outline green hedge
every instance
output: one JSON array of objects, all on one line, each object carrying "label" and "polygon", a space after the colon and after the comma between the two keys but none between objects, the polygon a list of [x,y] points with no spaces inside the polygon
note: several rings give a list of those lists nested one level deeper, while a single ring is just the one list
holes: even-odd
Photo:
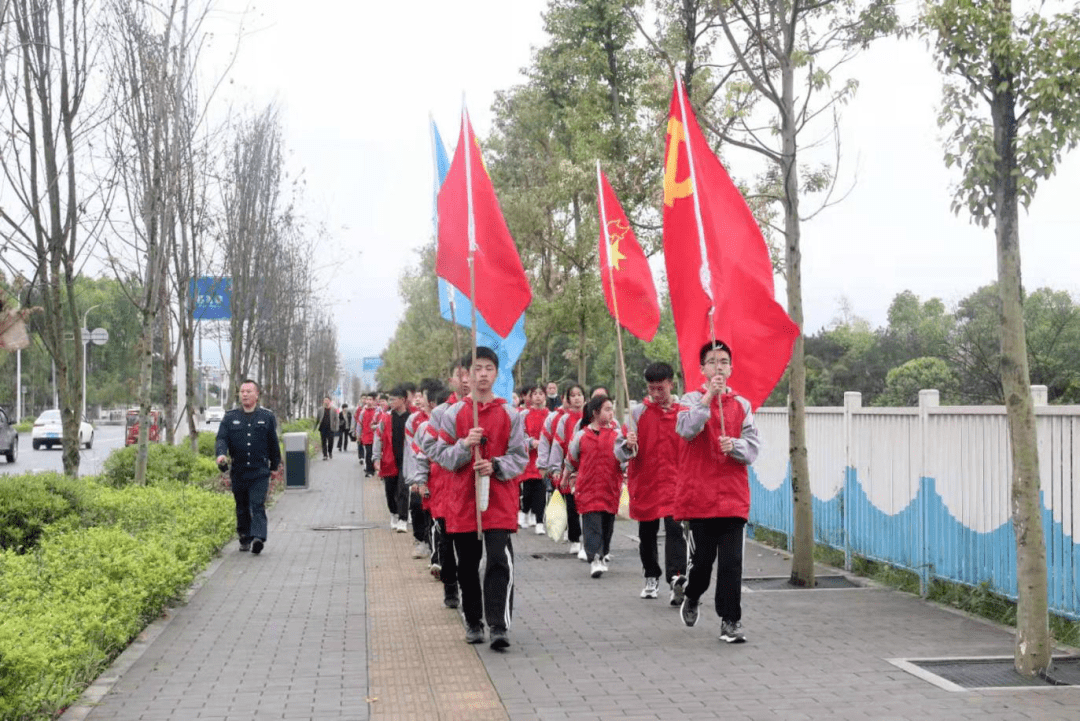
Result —
[{"label": "green hedge", "polygon": [[[148,444],[148,452],[146,485],[154,485],[169,481],[200,484],[210,488],[214,487],[218,480],[219,473],[213,459],[200,453],[196,454],[187,445],[173,446],[165,444]],[[119,488],[130,484],[134,477],[134,471],[138,446],[132,445],[115,451],[107,458],[103,469],[102,482],[113,487]],[[203,440],[200,433],[200,447]]]},{"label": "green hedge", "polygon": [[[231,497],[188,484],[164,481],[152,486],[112,488],[90,480],[79,481],[84,487],[77,504],[53,525],[46,526],[37,547],[22,555],[11,549],[0,551],[0,677],[0,718],[16,720],[49,718],[71,703],[118,652],[192,582],[193,577],[234,533],[234,511]],[[16,478],[26,484],[36,483],[34,475]]]}]

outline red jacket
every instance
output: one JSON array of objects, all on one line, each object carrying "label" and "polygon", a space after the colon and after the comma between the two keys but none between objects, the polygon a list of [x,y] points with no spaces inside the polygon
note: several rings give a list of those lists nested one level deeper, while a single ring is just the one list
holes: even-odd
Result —
[{"label": "red jacket", "polygon": [[390,413],[381,414],[377,430],[378,436],[377,440],[381,449],[378,470],[378,475],[385,478],[399,475],[399,471],[393,451],[392,434],[392,421]]},{"label": "red jacket", "polygon": [[570,442],[576,432],[576,428],[583,415],[581,411],[566,411],[556,419],[548,464],[549,469],[553,476],[553,481],[556,488],[564,493],[568,492],[568,487],[562,483],[563,468]]},{"label": "red jacket", "polygon": [[[489,504],[481,519],[484,529],[517,531],[517,514],[519,507],[519,483],[515,480],[525,468],[528,459],[524,445],[523,417],[518,411],[507,406],[505,400],[496,398],[489,402],[479,404],[479,426],[483,428],[486,441],[481,447],[481,457],[494,460],[500,466],[490,480]],[[473,450],[465,446],[462,440],[473,426],[473,399],[468,397],[446,410],[440,423],[440,436],[436,451],[436,461],[450,472],[445,482],[446,496],[445,516],[448,533],[476,532],[476,493],[473,466]]]},{"label": "red jacket", "polygon": [[377,421],[379,412],[378,408],[365,408],[358,412],[357,424],[360,429],[359,436],[361,444],[369,444],[373,443],[375,431],[372,425]]},{"label": "red jacket", "polygon": [[[680,444],[679,471],[673,513],[676,520],[730,517],[748,518],[750,498],[747,466],[757,458],[760,443],[749,401],[729,391],[720,398],[714,397],[707,408],[701,402],[704,392],[696,391],[684,395],[680,402],[683,407],[677,415],[676,430],[684,441]],[[719,412],[722,399],[726,434],[735,439],[735,448],[725,455],[720,449],[721,426]]]},{"label": "red jacket", "polygon": [[538,449],[533,447],[531,441],[533,439],[540,441],[545,421],[549,414],[546,408],[532,409],[522,412],[526,447],[528,451],[528,462],[524,471],[517,480],[522,481],[542,478],[542,474],[537,467]]},{"label": "red jacket", "polygon": [[678,413],[683,408],[674,398],[670,408],[665,410],[648,399],[633,409],[632,414],[637,427],[638,441],[638,451],[628,464],[628,489],[630,501],[630,517],[638,521],[651,521],[672,515],[674,501],[681,441],[676,431],[676,421]]},{"label": "red jacket", "polygon": [[428,460],[428,478],[427,482],[430,494],[428,508],[433,518],[445,518],[445,513],[443,509],[446,504],[445,480],[449,472],[433,460],[436,456],[439,434],[439,428],[443,413],[449,408],[449,404],[443,404],[432,409],[428,422],[419,427],[417,440],[424,455]]},{"label": "red jacket", "polygon": [[578,514],[601,511],[614,514],[618,512],[623,476],[621,466],[616,450],[616,442],[624,440],[618,427],[603,427],[597,431],[587,426],[577,432],[569,445],[567,463],[577,474],[574,493]]}]

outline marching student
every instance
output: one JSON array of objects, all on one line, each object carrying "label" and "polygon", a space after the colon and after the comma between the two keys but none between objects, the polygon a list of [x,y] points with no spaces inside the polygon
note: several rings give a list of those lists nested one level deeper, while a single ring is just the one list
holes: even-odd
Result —
[{"label": "marching student", "polygon": [[573,384],[563,393],[568,410],[559,417],[554,427],[553,436],[547,463],[547,468],[551,474],[555,488],[561,492],[565,499],[568,521],[568,536],[570,543],[569,553],[576,554],[580,560],[588,560],[587,555],[580,542],[581,534],[581,523],[573,493],[568,484],[562,483],[563,466],[570,440],[582,416],[582,412],[585,402],[584,388],[578,384]]},{"label": "marching student", "polygon": [[[492,387],[499,373],[499,358],[490,348],[479,346],[470,362],[472,394],[446,410],[442,417],[435,460],[451,472],[446,483],[448,504],[446,519],[447,530],[452,536],[458,562],[458,577],[463,612],[467,626],[466,642],[473,644],[484,642],[484,617],[490,627],[490,647],[497,650],[508,648],[513,608],[514,576],[512,536],[517,530],[516,515],[519,503],[518,487],[514,480],[525,468],[528,458],[525,449],[522,415],[493,394]],[[474,472],[488,479],[488,504],[481,517],[483,541],[477,537],[477,497]],[[487,557],[482,592],[479,570],[482,555]],[[474,403],[479,415],[479,424],[473,424]]]},{"label": "marching student", "polygon": [[522,511],[528,516],[523,526],[534,525],[536,535],[545,535],[544,514],[546,494],[542,473],[538,467],[538,458],[541,434],[548,415],[545,392],[542,386],[535,385],[524,390],[523,395],[529,404],[529,408],[523,412],[526,445],[529,455],[528,465],[519,479],[522,491]]},{"label": "marching student", "polygon": [[565,482],[576,500],[577,510],[581,512],[586,554],[591,563],[590,572],[591,578],[599,578],[608,568],[615,516],[618,511],[623,478],[622,465],[627,459],[631,450],[626,447],[626,441],[614,419],[614,405],[606,395],[597,395],[586,404],[580,425],[568,447]]},{"label": "marching student", "polygon": [[365,469],[365,477],[372,477],[375,473],[372,451],[372,445],[374,441],[374,432],[376,420],[379,413],[376,403],[376,393],[367,393],[364,397],[364,406],[357,411],[356,423],[358,446],[358,453]]},{"label": "marching student", "polygon": [[404,432],[409,413],[406,406],[407,391],[402,386],[397,386],[388,393],[388,412],[382,414],[373,445],[373,460],[378,466],[380,476],[383,480],[387,502],[391,515],[391,529],[401,533],[407,532],[408,504],[408,491],[400,477],[402,467],[404,448]]},{"label": "marching student", "polygon": [[425,558],[430,559],[432,552],[429,535],[431,519],[429,508],[430,500],[426,492],[422,493],[419,487],[421,482],[420,475],[422,471],[424,483],[427,479],[427,469],[418,465],[418,456],[421,452],[416,435],[418,427],[429,419],[430,402],[441,387],[441,381],[428,378],[422,381],[416,394],[414,404],[416,409],[406,420],[402,472],[402,479],[408,489],[408,500],[415,542],[413,557],[417,559]]},{"label": "marching student", "polygon": [[760,443],[750,403],[727,387],[726,382],[732,371],[732,350],[718,340],[704,344],[699,353],[702,372],[707,381],[701,389],[685,394],[679,403],[684,407],[677,415],[676,431],[684,440],[680,450],[680,473],[676,485],[674,517],[687,521],[688,577],[680,616],[686,626],[694,626],[698,621],[700,597],[708,590],[714,560],[718,566],[714,608],[721,620],[720,640],[729,643],[744,643],[745,636],[741,629],[741,582],[743,559],[744,527],[748,517],[750,499],[747,466],[757,458]]},{"label": "marching student", "polygon": [[[627,469],[630,517],[638,522],[639,552],[646,584],[639,597],[645,599],[658,598],[661,573],[670,587],[670,605],[681,605],[686,582],[686,546],[682,527],[672,516],[681,441],[676,431],[677,415],[683,408],[672,395],[674,370],[668,363],[656,362],[644,369],[649,397],[630,411],[636,431],[627,434],[627,442],[636,447],[636,452],[629,461]],[[665,531],[664,570],[658,561],[658,533],[662,518]]]},{"label": "marching student", "polygon": [[436,453],[442,414],[457,400],[452,392],[444,388],[436,393],[429,419],[416,430],[422,454],[417,460],[424,468],[427,475],[426,488],[421,484],[420,493],[429,497],[428,508],[432,518],[430,526],[430,545],[432,549],[430,570],[433,576],[442,582],[444,589],[444,606],[457,609],[460,603],[457,580],[457,566],[451,536],[446,532],[445,511],[448,495],[445,488],[448,472],[440,464],[430,462]]}]

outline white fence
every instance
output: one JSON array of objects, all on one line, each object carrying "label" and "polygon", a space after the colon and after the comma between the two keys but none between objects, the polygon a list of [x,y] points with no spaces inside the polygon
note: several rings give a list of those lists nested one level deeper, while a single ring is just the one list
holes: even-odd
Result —
[{"label": "white fence", "polygon": [[[860,393],[846,393],[844,407],[807,408],[806,420],[816,542],[841,550],[917,572],[925,585],[932,577],[972,585],[986,584],[997,593],[1016,599],[1015,541],[1011,523],[1010,498],[1011,457],[1004,406],[939,406],[937,391],[922,391],[918,408],[862,408]],[[1045,406],[1045,388],[1036,386],[1035,393],[1044,531],[1046,537],[1050,608],[1073,619],[1080,619],[1080,550],[1073,519],[1080,519],[1080,406]],[[755,415],[764,446],[751,471],[751,524],[789,534],[794,530],[788,453],[788,417],[786,408],[761,408]]]}]

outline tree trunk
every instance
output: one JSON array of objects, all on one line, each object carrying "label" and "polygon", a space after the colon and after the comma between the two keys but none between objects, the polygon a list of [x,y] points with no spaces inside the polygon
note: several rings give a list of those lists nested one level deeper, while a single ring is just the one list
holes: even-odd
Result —
[{"label": "tree trunk", "polygon": [[[793,553],[790,584],[800,587],[812,587],[816,585],[813,554],[814,544],[812,497],[809,472],[805,422],[806,393],[805,389],[806,373],[804,336],[800,333],[795,342],[789,370],[789,449],[794,515],[794,530],[791,544]],[[781,67],[782,81],[781,133],[782,139],[781,173],[783,177],[786,249],[785,253],[788,315],[801,330],[803,323],[801,288],[801,265],[799,199],[794,86],[794,68],[789,50]],[[784,42],[788,49],[793,47],[795,22],[793,18],[784,33]]]},{"label": "tree trunk", "polygon": [[[1052,649],[1049,632],[1046,552],[1042,521],[1043,505],[1040,496],[1040,477],[1034,404],[1031,392],[1023,311],[1016,177],[1016,131],[1014,75],[996,66],[991,68],[993,94],[991,107],[996,155],[994,202],[998,271],[998,286],[1001,299],[1001,376],[1006,405],[1012,456],[1011,493],[1013,527],[1016,542],[1018,598],[1014,664],[1019,673],[1030,677],[1050,668]],[[1007,1],[998,0],[998,12],[1010,12]]]}]

